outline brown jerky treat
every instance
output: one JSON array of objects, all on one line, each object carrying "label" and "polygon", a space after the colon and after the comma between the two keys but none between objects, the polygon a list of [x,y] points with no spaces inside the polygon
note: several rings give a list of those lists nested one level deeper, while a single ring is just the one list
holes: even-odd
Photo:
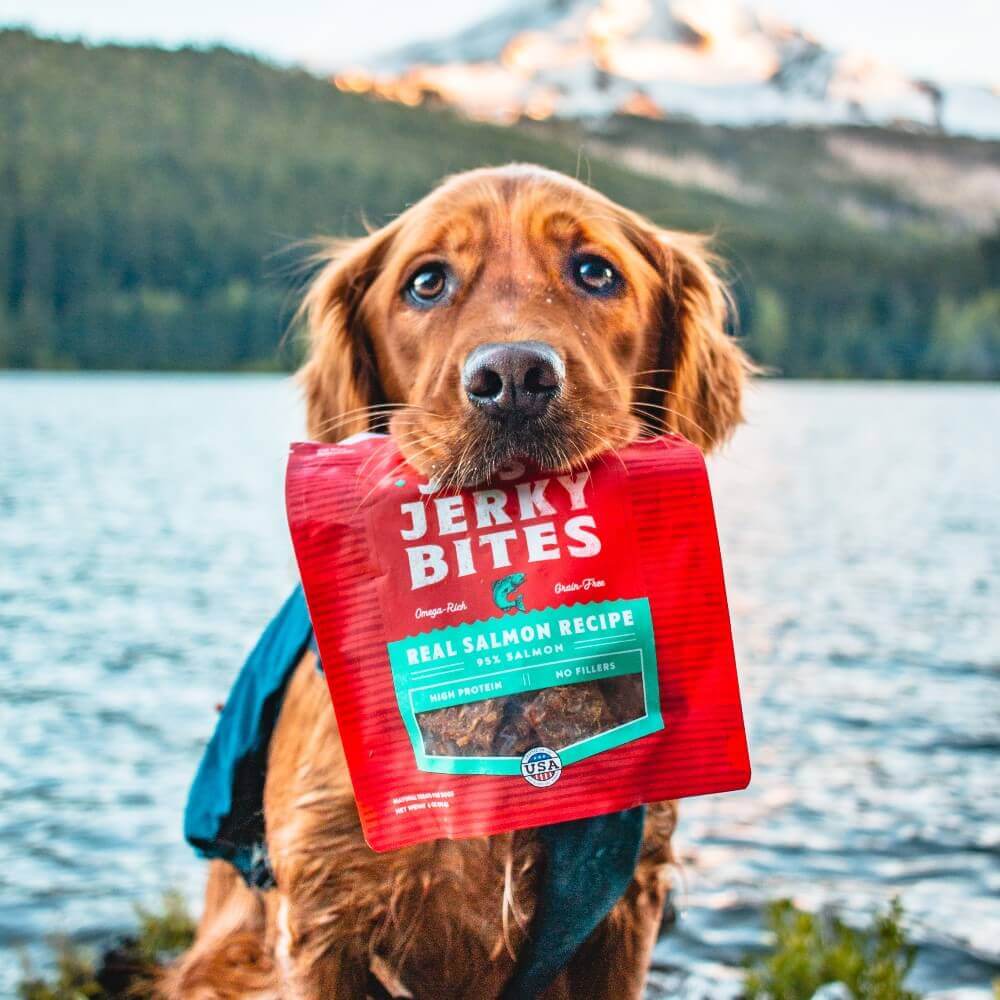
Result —
[{"label": "brown jerky treat", "polygon": [[527,750],[539,744],[539,739],[525,714],[525,705],[534,696],[529,693],[512,696],[506,700],[500,725],[494,743],[494,756],[520,756]]},{"label": "brown jerky treat", "polygon": [[426,752],[432,755],[467,756],[489,756],[500,720],[504,699],[491,698],[480,701],[438,709],[418,714],[418,723],[424,736]]},{"label": "brown jerky treat", "polygon": [[560,749],[645,715],[641,676],[626,677],[562,686],[432,710],[417,715],[427,754],[446,756],[519,756],[532,747],[542,745]]},{"label": "brown jerky treat", "polygon": [[560,749],[614,727],[615,721],[597,682],[589,681],[584,683],[550,688],[537,692],[525,708],[525,715],[538,735],[540,744],[555,749]]},{"label": "brown jerky treat", "polygon": [[621,724],[644,717],[646,712],[642,678],[641,673],[602,680],[598,682],[607,702],[609,709],[617,724]]}]

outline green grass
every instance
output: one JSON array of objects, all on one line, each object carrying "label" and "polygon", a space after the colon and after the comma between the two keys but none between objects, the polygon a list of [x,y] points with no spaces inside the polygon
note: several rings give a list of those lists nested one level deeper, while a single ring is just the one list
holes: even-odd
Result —
[{"label": "green grass", "polygon": [[789,900],[772,903],[768,912],[768,924],[774,936],[772,950],[750,963],[746,983],[747,1000],[809,1000],[820,987],[832,983],[843,983],[856,1000],[919,1000],[919,994],[904,988],[904,981],[916,958],[916,948],[907,941],[901,925],[902,908],[895,900],[888,911],[875,917],[869,927],[860,930],[852,928],[835,916],[809,913],[796,909]]},{"label": "green grass", "polygon": [[180,893],[171,892],[164,895],[161,908],[157,911],[136,907],[138,927],[135,935],[120,940],[110,949],[99,955],[92,950],[64,940],[54,942],[54,972],[49,978],[38,976],[29,966],[18,989],[19,1000],[117,1000],[126,996],[134,1000],[150,995],[149,985],[154,967],[173,958],[189,947],[194,938],[195,924]]},{"label": "green grass", "polygon": [[29,972],[28,977],[19,985],[18,996],[23,1000],[80,1000],[84,998],[103,998],[107,995],[97,980],[94,962],[83,950],[64,941],[57,944],[55,957],[56,971],[51,981],[36,977]]}]

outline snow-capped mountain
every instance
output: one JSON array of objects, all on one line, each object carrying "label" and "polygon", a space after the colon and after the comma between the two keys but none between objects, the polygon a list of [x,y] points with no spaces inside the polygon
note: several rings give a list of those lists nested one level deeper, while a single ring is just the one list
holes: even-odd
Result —
[{"label": "snow-capped mountain", "polygon": [[595,118],[623,111],[655,118],[682,115],[713,123],[743,125],[777,122],[806,125],[854,123],[923,128],[984,137],[1000,137],[1000,89],[947,85],[915,79],[869,56],[832,50],[799,29],[731,0],[537,0],[516,5],[447,39],[416,44],[339,72],[334,79],[342,89],[374,92],[411,105],[434,96],[473,117],[499,121],[546,117]]}]

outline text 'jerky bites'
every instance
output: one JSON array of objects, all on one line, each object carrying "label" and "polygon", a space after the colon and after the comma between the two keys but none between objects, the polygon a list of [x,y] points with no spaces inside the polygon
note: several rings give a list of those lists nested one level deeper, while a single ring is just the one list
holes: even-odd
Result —
[{"label": "text 'jerky bites'", "polygon": [[676,435],[638,443],[565,474],[542,473],[516,464],[480,488],[440,493],[405,463],[390,437],[365,434],[338,445],[293,444],[288,467],[286,497],[293,542],[366,838],[377,851],[435,838],[479,836],[606,813],[648,802],[745,787],[749,767],[716,530],[704,462],[697,449]]}]

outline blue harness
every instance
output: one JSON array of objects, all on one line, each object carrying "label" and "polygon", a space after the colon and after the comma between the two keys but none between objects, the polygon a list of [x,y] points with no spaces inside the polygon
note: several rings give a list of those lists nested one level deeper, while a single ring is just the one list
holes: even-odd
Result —
[{"label": "blue harness", "polygon": [[[290,676],[307,648],[315,648],[312,628],[301,587],[297,587],[265,630],[239,674],[222,711],[191,788],[184,816],[184,836],[202,858],[222,858],[234,865],[251,887],[264,889],[274,885],[266,850],[263,797],[269,743]],[[502,1000],[529,1000],[545,990],[623,894],[632,877],[641,843],[645,809],[638,807],[622,812],[538,828],[545,858],[540,879],[537,911]]]}]

